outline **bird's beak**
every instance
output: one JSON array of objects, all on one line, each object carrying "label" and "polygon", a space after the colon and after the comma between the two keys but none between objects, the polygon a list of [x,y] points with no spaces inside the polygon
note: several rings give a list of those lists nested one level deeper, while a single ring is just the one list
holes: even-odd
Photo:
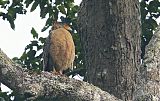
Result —
[{"label": "bird's beak", "polygon": [[70,27],[68,27],[67,30],[72,31],[72,28]]},{"label": "bird's beak", "polygon": [[72,31],[72,29],[69,25],[65,24],[63,26],[66,30],[71,31]]}]

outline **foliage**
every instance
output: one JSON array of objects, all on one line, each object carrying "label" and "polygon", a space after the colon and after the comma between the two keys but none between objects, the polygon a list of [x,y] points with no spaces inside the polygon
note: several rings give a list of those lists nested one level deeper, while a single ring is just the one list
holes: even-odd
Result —
[{"label": "foliage", "polygon": [[11,97],[13,97],[13,93],[9,94],[8,92],[1,92],[0,90],[0,101],[11,101]]},{"label": "foliage", "polygon": [[43,63],[42,58],[42,51],[43,45],[45,41],[45,38],[39,37],[38,38],[38,33],[36,32],[34,28],[32,28],[31,33],[34,39],[35,40],[32,40],[30,44],[29,44],[25,47],[25,51],[24,52],[20,58],[21,59],[16,58],[16,57],[12,59],[15,61],[20,64],[25,68],[29,68],[28,69],[37,71],[42,70],[42,61]]},{"label": "foliage", "polygon": [[0,0],[0,9],[1,7],[2,11],[0,11],[0,18],[1,16],[3,20],[6,20],[7,18],[7,22],[8,20],[10,24],[12,29],[16,29],[15,28],[14,20],[16,19],[18,13],[19,14],[26,14],[26,9],[25,11],[24,6],[22,2],[24,0],[13,0],[11,4],[11,1],[7,0]]},{"label": "foliage", "polygon": [[157,17],[158,19],[160,15],[160,1],[158,0],[143,0],[140,2],[141,10],[141,15],[142,31],[142,43],[141,41],[142,45],[141,44],[142,55],[141,53],[142,59],[145,53],[145,47],[149,42],[153,34],[153,32],[156,28],[158,25],[156,21]]}]

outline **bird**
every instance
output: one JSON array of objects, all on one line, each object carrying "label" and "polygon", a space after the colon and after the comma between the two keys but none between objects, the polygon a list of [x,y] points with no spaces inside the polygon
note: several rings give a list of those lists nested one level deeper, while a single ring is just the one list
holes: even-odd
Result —
[{"label": "bird", "polygon": [[43,71],[53,72],[55,74],[63,75],[63,71],[69,69],[73,69],[73,65],[75,57],[75,47],[73,39],[71,33],[67,30],[71,30],[70,26],[68,24],[55,21],[52,25],[52,27],[48,37],[46,39],[43,49]]}]

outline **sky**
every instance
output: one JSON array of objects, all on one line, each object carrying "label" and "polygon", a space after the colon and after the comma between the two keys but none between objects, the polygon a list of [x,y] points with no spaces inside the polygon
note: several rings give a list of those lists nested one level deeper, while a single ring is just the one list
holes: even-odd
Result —
[{"label": "sky", "polygon": [[15,21],[15,30],[11,29],[10,25],[8,21],[5,21],[0,18],[0,48],[11,58],[16,57],[20,57],[23,52],[24,52],[25,46],[29,44],[32,39],[31,30],[33,26],[37,32],[40,33],[40,36],[47,36],[48,34],[48,32],[47,31],[42,33],[41,30],[45,24],[46,19],[41,19],[39,16],[40,9],[36,9],[35,11],[31,13],[27,13],[26,15],[18,15]]},{"label": "sky", "polygon": [[[6,19],[5,21],[0,18],[0,49],[1,49],[6,53],[9,58],[18,57],[20,57],[24,51],[26,45],[27,45],[33,40],[30,30],[31,32],[32,27],[34,27],[37,32],[38,32],[39,36],[47,37],[49,33],[49,29],[44,32],[41,32],[41,30],[44,26],[46,21],[46,17],[45,19],[41,19],[39,14],[40,10],[38,7],[37,7],[35,11],[31,12],[27,12],[27,14],[25,15],[17,15],[17,17],[15,21],[15,30],[11,29],[9,22]],[[9,88],[2,84],[2,91],[5,92],[12,91]],[[81,1],[82,0],[74,0],[76,5],[79,5]],[[76,79],[80,79],[80,80],[84,79],[82,78],[77,75],[78,76],[74,78]],[[29,11],[30,9],[26,10]]]}]

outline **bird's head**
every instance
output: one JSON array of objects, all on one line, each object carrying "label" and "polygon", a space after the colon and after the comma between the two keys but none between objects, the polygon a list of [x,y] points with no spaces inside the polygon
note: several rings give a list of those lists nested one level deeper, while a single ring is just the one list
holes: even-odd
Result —
[{"label": "bird's head", "polygon": [[54,22],[52,26],[52,30],[55,30],[59,28],[65,28],[66,30],[70,30],[71,31],[72,30],[70,26],[69,25],[65,23],[59,22],[55,21],[57,22]]},{"label": "bird's head", "polygon": [[70,26],[68,24],[64,23],[63,25],[63,29],[64,28],[67,30],[72,31],[72,30]]}]

